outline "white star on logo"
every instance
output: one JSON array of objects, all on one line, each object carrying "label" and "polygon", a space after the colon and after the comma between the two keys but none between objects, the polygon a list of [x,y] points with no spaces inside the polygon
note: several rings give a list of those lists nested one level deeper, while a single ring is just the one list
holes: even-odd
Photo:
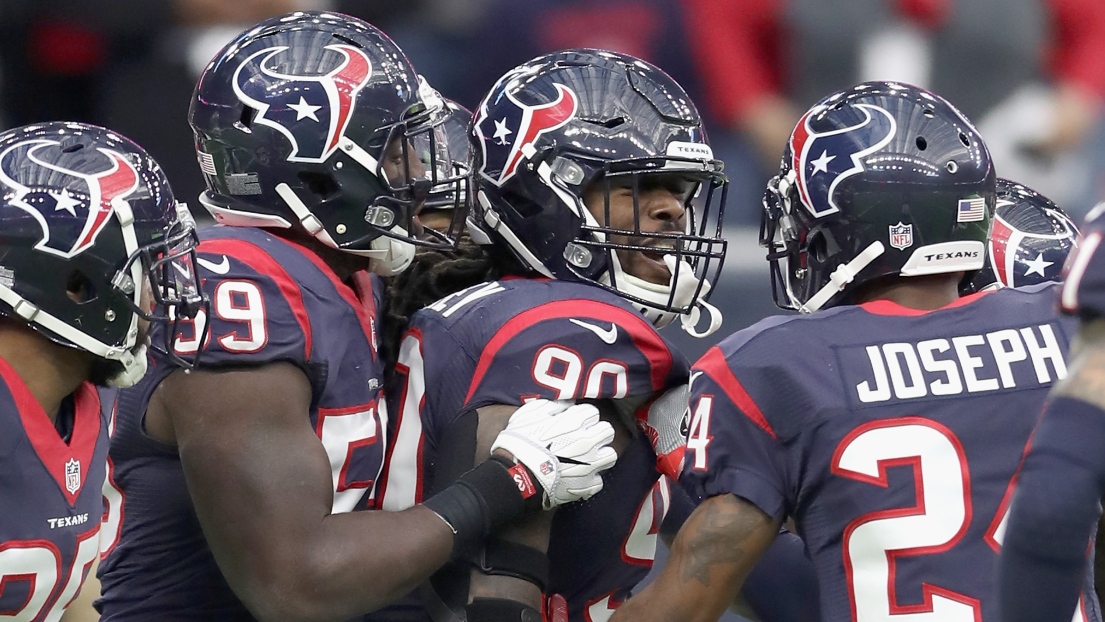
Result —
[{"label": "white star on logo", "polygon": [[77,216],[74,208],[80,204],[80,201],[69,196],[68,192],[63,190],[61,191],[48,191],[48,194],[55,199],[56,203],[54,210],[57,211],[66,211],[73,216]]},{"label": "white star on logo", "polygon": [[813,165],[813,169],[811,176],[819,172],[827,172],[827,167],[830,162],[835,159],[836,156],[828,156],[827,150],[823,150],[823,152],[818,159],[811,161]]},{"label": "white star on logo", "polygon": [[297,113],[296,122],[305,118],[309,118],[315,122],[319,122],[319,120],[315,113],[318,110],[322,108],[322,106],[317,106],[309,105],[305,100],[303,96],[300,96],[298,104],[292,104],[288,107]]},{"label": "white star on logo", "polygon": [[1034,260],[1024,262],[1028,267],[1025,273],[1026,276],[1035,273],[1042,277],[1046,277],[1044,269],[1054,264],[1054,262],[1044,261],[1042,252],[1041,251]]},{"label": "white star on logo", "polygon": [[495,131],[493,138],[501,145],[507,144],[506,137],[513,132],[506,127],[506,120],[505,116],[502,120],[494,121],[495,127]]}]

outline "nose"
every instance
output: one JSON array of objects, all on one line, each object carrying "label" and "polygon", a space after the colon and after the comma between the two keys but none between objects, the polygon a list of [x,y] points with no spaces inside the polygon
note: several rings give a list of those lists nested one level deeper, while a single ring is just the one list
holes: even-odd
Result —
[{"label": "nose", "polygon": [[422,160],[420,156],[412,146],[408,151],[407,160],[407,166],[408,180],[418,180],[427,178],[427,169],[426,165]]},{"label": "nose", "polygon": [[663,229],[682,231],[685,223],[686,211],[680,196],[676,193],[667,189],[656,189],[647,193],[642,197],[643,211],[648,219],[661,223]]}]

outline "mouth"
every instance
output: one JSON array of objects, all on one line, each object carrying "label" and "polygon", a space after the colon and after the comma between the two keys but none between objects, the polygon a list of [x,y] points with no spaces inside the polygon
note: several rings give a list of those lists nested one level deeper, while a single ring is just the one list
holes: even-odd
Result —
[{"label": "mouth", "polygon": [[665,282],[670,278],[671,273],[663,258],[667,255],[676,254],[676,242],[671,240],[658,240],[647,244],[648,250],[637,251],[646,266],[647,276],[643,277],[654,282]]},{"label": "mouth", "polygon": [[666,255],[674,254],[677,250],[675,241],[669,240],[658,240],[645,245],[651,250],[644,250],[640,251],[643,256],[667,268],[662,259]]}]

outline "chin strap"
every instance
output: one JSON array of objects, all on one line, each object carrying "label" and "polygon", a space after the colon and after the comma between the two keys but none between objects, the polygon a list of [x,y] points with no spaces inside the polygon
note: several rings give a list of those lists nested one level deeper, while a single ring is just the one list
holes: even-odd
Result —
[{"label": "chin strap", "polygon": [[[679,302],[690,298],[701,283],[701,289],[697,300],[688,313],[679,315],[681,328],[691,336],[697,338],[704,338],[710,336],[720,328],[723,318],[721,310],[705,301],[712,287],[709,282],[698,279],[694,274],[693,270],[687,262],[680,262],[672,255],[664,255],[663,260],[672,275],[676,274],[676,266],[678,262],[678,279],[674,275],[669,283],[669,291],[672,284],[676,284],[676,291],[672,301]],[[704,331],[695,331],[704,312],[710,318]]]},{"label": "chin strap", "polygon": [[[373,273],[385,277],[391,277],[399,274],[406,270],[414,260],[416,250],[413,244],[387,236],[382,235],[369,242],[372,249],[370,269]],[[396,226],[392,230],[406,233],[403,228]]]},{"label": "chin strap", "polygon": [[127,388],[132,387],[140,381],[147,371],[148,362],[146,345],[139,345],[132,350],[125,352],[123,356],[118,359],[123,367],[122,371],[108,380],[108,386],[119,388]]},{"label": "chin strap", "polygon": [[[710,284],[697,278],[687,261],[678,261],[674,255],[664,255],[663,259],[671,275],[668,284],[653,283],[627,273],[621,267],[616,253],[611,253],[612,266],[600,279],[600,283],[610,286],[610,270],[616,271],[619,280],[616,290],[653,304],[630,301],[655,328],[663,328],[679,317],[683,330],[697,338],[709,336],[721,326],[722,316],[721,311],[703,300],[710,290]],[[680,314],[658,308],[662,306],[684,307],[689,305],[697,290],[700,295],[687,313]],[[710,319],[705,331],[695,331],[704,310]]]},{"label": "chin strap", "polygon": [[811,313],[818,310],[832,298],[854,280],[855,276],[885,252],[885,248],[880,241],[875,241],[849,262],[838,267],[831,273],[828,283],[805,303],[798,305],[798,310],[803,313]]},{"label": "chin strap", "polygon": [[[341,249],[321,222],[286,183],[280,183],[274,189],[296,216],[304,230],[327,246],[356,255],[369,257],[371,271],[381,276],[388,277],[394,276],[404,271],[413,261],[416,250],[413,244],[391,236],[381,235],[371,241],[369,250],[355,250]],[[397,225],[389,230],[401,236],[406,236],[408,231]]]}]

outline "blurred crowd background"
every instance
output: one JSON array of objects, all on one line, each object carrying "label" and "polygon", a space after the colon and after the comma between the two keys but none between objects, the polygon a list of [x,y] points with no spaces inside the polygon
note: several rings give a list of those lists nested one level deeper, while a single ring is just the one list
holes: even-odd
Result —
[{"label": "blurred crowd background", "polygon": [[[713,299],[727,315],[720,337],[773,313],[763,253],[755,244],[762,188],[776,167],[787,136],[801,112],[823,95],[865,79],[892,79],[928,87],[954,102],[974,121],[990,145],[1000,175],[1021,181],[1048,195],[1077,218],[1105,196],[1105,3],[1100,0],[401,0],[1,0],[0,5],[0,128],[57,119],[88,121],[110,127],[141,143],[163,164],[180,199],[192,203],[202,187],[186,116],[190,93],[201,70],[218,49],[247,26],[269,16],[293,10],[330,9],[358,16],[379,26],[399,43],[422,74],[442,93],[472,109],[502,72],[540,53],[570,47],[594,47],[629,52],[667,70],[691,92],[707,120],[710,137],[732,183],[726,215],[731,244],[725,276]],[[672,334],[691,358],[710,344]]]}]

